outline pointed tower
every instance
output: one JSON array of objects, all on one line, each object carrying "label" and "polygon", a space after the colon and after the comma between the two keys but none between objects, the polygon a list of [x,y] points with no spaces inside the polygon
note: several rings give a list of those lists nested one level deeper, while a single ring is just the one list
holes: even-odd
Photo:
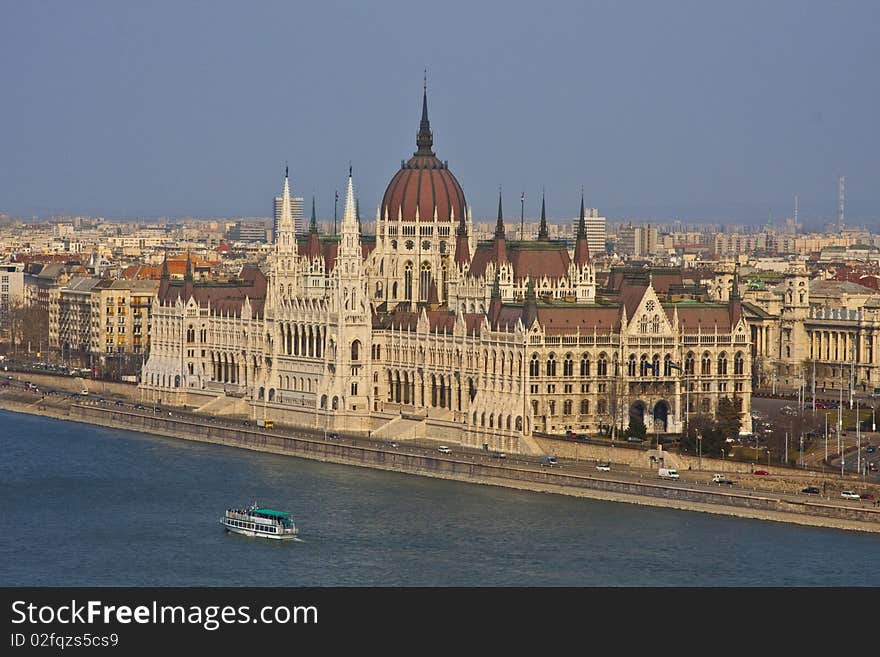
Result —
[{"label": "pointed tower", "polygon": [[595,280],[595,271],[590,256],[586,227],[586,219],[583,188],[581,192],[580,213],[574,253],[569,269],[569,280],[575,291],[575,296],[578,303],[594,303],[596,291]]},{"label": "pointed tower", "polygon": [[353,180],[351,166],[349,172],[341,234],[336,260],[336,267],[339,268],[340,278],[346,278],[359,277],[361,266],[361,249],[359,223],[357,219],[356,201],[353,186]]},{"label": "pointed tower", "polygon": [[541,217],[539,230],[538,235],[538,240],[549,240],[549,234],[546,220],[545,201],[545,195],[542,189],[542,196]]},{"label": "pointed tower", "polygon": [[292,213],[292,206],[289,181],[289,172],[286,166],[281,199],[281,211],[278,226],[278,231],[275,237],[276,243],[276,249],[278,252],[289,253],[295,249],[295,228]]},{"label": "pointed tower", "polygon": [[417,137],[417,150],[415,155],[428,156],[433,156],[435,155],[432,149],[433,143],[433,137],[428,117],[427,100],[427,86],[425,77],[423,88],[423,104],[419,130]]},{"label": "pointed tower", "polygon": [[526,329],[530,329],[532,325],[537,318],[537,298],[533,278],[529,275],[525,291],[522,315],[522,322]]},{"label": "pointed tower", "polygon": [[318,235],[316,215],[315,204],[315,197],[313,193],[312,203],[312,207],[310,223],[306,243],[305,254],[310,262],[320,257],[321,253],[321,249]]},{"label": "pointed tower", "polygon": [[576,239],[576,243],[574,255],[574,262],[580,268],[587,266],[590,262],[589,244],[587,238],[584,201],[584,195],[582,189],[580,207],[580,215]]},{"label": "pointed tower", "polygon": [[507,252],[505,231],[503,219],[501,190],[499,189],[498,213],[494,237],[494,259],[497,266],[499,267],[507,262]]},{"label": "pointed tower", "polygon": [[324,374],[321,391],[326,391],[328,398],[338,397],[340,405],[337,413],[333,413],[333,426],[360,426],[352,423],[355,416],[365,417],[370,411],[370,392],[371,312],[365,290],[367,281],[361,255],[362,249],[358,224],[352,172],[350,166],[339,242],[331,280],[336,288],[331,298],[331,312],[326,329],[326,345],[336,345],[332,352],[328,348],[326,364],[334,368]]}]

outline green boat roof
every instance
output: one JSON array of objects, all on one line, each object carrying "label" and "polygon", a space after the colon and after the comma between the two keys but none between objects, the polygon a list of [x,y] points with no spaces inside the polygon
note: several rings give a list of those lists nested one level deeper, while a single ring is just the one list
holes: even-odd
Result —
[{"label": "green boat roof", "polygon": [[251,512],[270,516],[279,517],[285,517],[290,516],[290,513],[266,508],[259,508],[254,510]]}]

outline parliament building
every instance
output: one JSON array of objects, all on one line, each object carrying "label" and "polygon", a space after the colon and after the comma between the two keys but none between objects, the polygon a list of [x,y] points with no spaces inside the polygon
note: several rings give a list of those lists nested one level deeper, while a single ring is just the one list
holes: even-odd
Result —
[{"label": "parliament building", "polygon": [[642,418],[651,434],[681,434],[689,416],[713,413],[721,397],[730,397],[740,407],[744,433],[751,429],[751,337],[736,290],[723,301],[708,301],[673,268],[614,268],[600,289],[588,245],[583,198],[575,247],[549,239],[543,201],[540,231],[526,240],[508,239],[500,198],[493,239],[478,243],[464,191],[447,164],[435,155],[425,92],[415,152],[392,178],[379,205],[375,235],[362,235],[350,170],[340,234],[319,235],[313,206],[307,235],[297,238],[288,177],[284,178],[277,238],[268,268],[243,267],[237,279],[221,283],[196,281],[190,267],[181,282],[163,274],[151,315],[151,351],[140,382],[147,399],[185,405],[216,414],[241,414],[287,424],[391,439],[428,438],[513,452],[537,453],[533,435],[624,430],[633,416]]}]

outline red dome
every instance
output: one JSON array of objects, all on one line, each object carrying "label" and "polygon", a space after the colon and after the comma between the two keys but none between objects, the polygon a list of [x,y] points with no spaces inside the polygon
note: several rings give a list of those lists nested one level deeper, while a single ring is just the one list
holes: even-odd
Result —
[{"label": "red dome", "polygon": [[389,184],[383,198],[381,209],[383,220],[387,214],[389,221],[396,221],[399,213],[403,221],[415,221],[417,208],[420,221],[433,221],[435,210],[439,221],[460,221],[464,215],[466,206],[465,196],[459,183],[446,164],[437,158],[432,150],[433,141],[427,116],[426,92],[423,98],[422,118],[417,139],[418,149],[412,158],[402,165]]}]

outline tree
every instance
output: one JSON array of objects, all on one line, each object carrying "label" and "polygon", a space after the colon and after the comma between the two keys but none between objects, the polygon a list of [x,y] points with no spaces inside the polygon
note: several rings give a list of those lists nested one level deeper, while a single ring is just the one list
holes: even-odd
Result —
[{"label": "tree", "polygon": [[728,397],[723,397],[719,399],[716,416],[717,418],[716,428],[722,434],[723,438],[738,438],[742,425],[741,414],[736,401]]},{"label": "tree", "polygon": [[725,435],[718,429],[718,424],[710,415],[700,414],[691,419],[686,436],[682,437],[679,447],[681,451],[693,454],[701,453],[708,455],[717,455],[726,448]]},{"label": "tree", "polygon": [[626,429],[625,436],[626,438],[635,437],[644,440],[647,435],[647,428],[640,414],[630,415],[629,427]]},{"label": "tree", "polygon": [[31,350],[38,350],[42,347],[48,352],[49,345],[48,334],[48,310],[42,308],[37,304],[27,305],[21,301],[14,301],[5,306],[2,321],[2,339],[8,340],[10,353],[16,353],[31,344]]}]

